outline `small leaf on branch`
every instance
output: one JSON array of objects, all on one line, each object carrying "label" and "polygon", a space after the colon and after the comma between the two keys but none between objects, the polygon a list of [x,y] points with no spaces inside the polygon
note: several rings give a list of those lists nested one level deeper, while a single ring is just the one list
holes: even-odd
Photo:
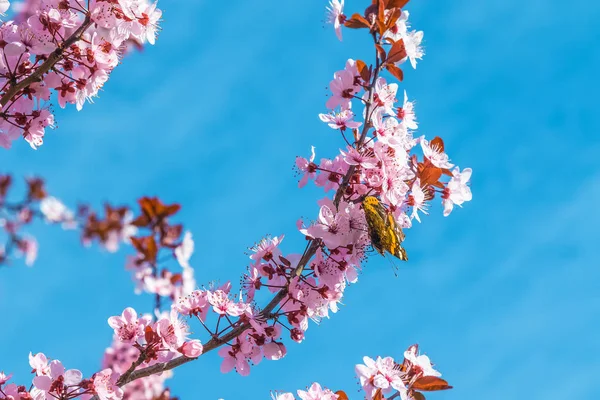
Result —
[{"label": "small leaf on branch", "polygon": [[334,393],[338,396],[337,399],[338,400],[349,400],[349,398],[344,391],[338,391]]},{"label": "small leaf on branch", "polygon": [[388,62],[385,67],[394,77],[400,81],[404,80],[403,79],[403,72],[400,68],[393,64],[389,64]]},{"label": "small leaf on branch", "polygon": [[439,153],[444,152],[444,143],[442,139],[438,136],[437,136],[431,140],[430,145],[433,148],[437,147]]},{"label": "small leaf on branch", "polygon": [[385,61],[386,57],[386,53],[385,50],[380,44],[376,43],[375,46],[380,59],[382,62]]},{"label": "small leaf on branch", "polygon": [[445,380],[438,377],[432,376],[423,376],[415,381],[411,387],[413,389],[424,391],[435,391],[451,389],[452,387]]},{"label": "small leaf on branch", "polygon": [[366,63],[361,60],[356,60],[356,65],[360,75],[364,82],[369,82],[371,73],[370,68],[367,67]]},{"label": "small leaf on branch", "polygon": [[423,168],[419,168],[418,175],[421,181],[421,185],[424,186],[429,185],[433,185],[437,186],[437,184],[442,174],[442,170],[439,168],[428,162],[425,164],[420,164]]},{"label": "small leaf on branch", "polygon": [[386,26],[386,31],[394,27],[395,27],[397,21],[401,15],[401,10],[398,8],[394,8],[388,18]]},{"label": "small leaf on branch", "polygon": [[406,57],[407,55],[406,50],[403,39],[401,39],[393,43],[392,47],[389,52],[387,62],[390,63],[395,63],[400,61]]},{"label": "small leaf on branch", "polygon": [[412,399],[415,400],[426,400],[425,396],[422,393],[418,392],[412,392]]},{"label": "small leaf on branch", "polygon": [[350,18],[345,21],[344,25],[345,27],[353,29],[370,28],[370,25],[369,21],[359,14],[355,12]]}]

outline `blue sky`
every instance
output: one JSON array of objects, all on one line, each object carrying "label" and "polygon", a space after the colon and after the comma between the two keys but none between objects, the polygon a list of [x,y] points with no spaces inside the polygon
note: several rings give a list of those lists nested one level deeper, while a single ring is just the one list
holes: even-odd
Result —
[{"label": "blue sky", "polygon": [[[270,389],[295,390],[317,380],[334,390],[343,389],[359,398],[353,367],[364,355],[400,355],[407,346],[417,341],[455,388],[428,397],[443,400],[478,398],[489,400],[526,396],[535,399],[600,399],[596,378],[599,372],[600,264],[597,257],[600,190],[600,117],[594,99],[600,89],[599,5],[584,1],[477,2],[458,0],[451,2],[412,1],[408,7],[414,27],[425,31],[426,56],[416,71],[406,71],[405,88],[416,102],[421,134],[443,137],[453,162],[473,169],[473,202],[444,219],[439,210],[407,233],[406,247],[411,258],[395,279],[386,259],[372,257],[357,285],[348,289],[343,310],[319,326],[312,325],[302,346],[291,344],[285,360],[261,363],[248,378],[218,372],[218,356],[212,353],[177,370],[170,386],[181,399],[268,399]],[[18,176],[44,175],[50,191],[71,206],[78,201],[131,203],[140,195],[157,195],[182,204],[181,220],[193,232],[198,248],[192,260],[199,282],[230,279],[236,283],[248,262],[244,250],[265,235],[287,233],[283,251],[298,252],[304,240],[295,231],[296,218],[316,216],[318,189],[298,190],[292,169],[294,158],[317,146],[317,156],[332,156],[340,145],[338,137],[316,118],[323,111],[329,77],[350,57],[366,59],[372,50],[363,34],[345,31],[343,44],[338,42],[330,27],[323,28],[324,2],[231,1],[227,3],[202,1],[178,2],[162,0],[163,30],[156,46],[128,58],[113,74],[100,98],[79,113],[72,109],[58,112],[59,129],[48,133],[43,147],[34,153],[24,142],[2,153],[2,169]],[[140,311],[150,309],[150,297],[134,295],[128,274],[123,270],[124,252],[113,254],[80,247],[76,234],[42,226],[36,230],[41,248],[38,261],[32,270],[21,266],[0,270],[0,301],[3,317],[0,370],[14,371],[18,382],[29,382],[27,353],[41,351],[91,375],[112,335],[105,319],[131,304]],[[359,10],[365,1],[347,0],[347,10]]]}]

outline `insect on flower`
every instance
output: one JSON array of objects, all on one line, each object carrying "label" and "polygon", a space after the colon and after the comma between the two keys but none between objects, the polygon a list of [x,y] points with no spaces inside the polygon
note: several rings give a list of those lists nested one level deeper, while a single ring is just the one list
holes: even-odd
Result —
[{"label": "insect on flower", "polygon": [[401,260],[408,261],[407,253],[401,244],[405,237],[401,229],[397,224],[391,212],[382,205],[376,197],[372,196],[366,196],[362,202],[362,205],[364,210],[372,245],[378,253],[385,256],[386,251]]}]

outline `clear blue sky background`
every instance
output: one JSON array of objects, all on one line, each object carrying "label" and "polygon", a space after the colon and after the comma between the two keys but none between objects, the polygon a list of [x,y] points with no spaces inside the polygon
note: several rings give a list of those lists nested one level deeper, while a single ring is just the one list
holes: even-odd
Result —
[{"label": "clear blue sky background", "polygon": [[[266,399],[270,389],[295,390],[317,380],[334,389],[343,389],[359,398],[353,368],[363,355],[400,357],[407,346],[417,341],[456,389],[430,395],[431,399],[599,399],[600,264],[598,258],[600,211],[600,117],[597,104],[600,63],[600,6],[588,1],[477,2],[458,0],[450,2],[412,1],[409,8],[413,27],[424,30],[427,55],[417,70],[406,72],[405,88],[416,101],[421,134],[444,137],[453,162],[473,168],[473,202],[444,219],[440,208],[407,234],[406,246],[411,258],[395,280],[386,259],[373,257],[357,285],[348,289],[343,310],[319,327],[312,325],[303,345],[291,345],[284,361],[261,363],[248,378],[218,372],[219,358],[213,353],[177,370],[171,388],[183,399]],[[79,200],[131,203],[140,195],[157,195],[184,205],[181,217],[198,242],[193,260],[199,283],[238,278],[248,264],[244,250],[266,233],[287,234],[283,250],[297,252],[304,242],[295,229],[296,218],[316,216],[319,190],[298,190],[292,169],[295,155],[306,155],[314,143],[320,156],[333,156],[341,142],[316,116],[323,111],[328,81],[348,57],[367,59],[372,53],[364,34],[345,31],[344,43],[338,42],[329,26],[322,28],[325,2],[245,1],[161,1],[165,19],[157,46],[130,57],[116,69],[100,98],[79,113],[72,108],[58,112],[59,129],[48,133],[44,146],[35,153],[24,142],[2,155],[1,169],[18,175],[44,175],[50,191],[71,206]],[[37,231],[42,250],[34,269],[18,266],[0,271],[0,305],[2,312],[0,370],[15,372],[17,381],[29,383],[28,351],[41,351],[89,374],[95,371],[112,334],[105,320],[131,304],[141,311],[150,309],[150,297],[134,295],[128,273],[123,270],[124,252],[113,254],[80,247],[76,234],[42,226]],[[349,0],[347,10],[358,10],[366,1]]]}]

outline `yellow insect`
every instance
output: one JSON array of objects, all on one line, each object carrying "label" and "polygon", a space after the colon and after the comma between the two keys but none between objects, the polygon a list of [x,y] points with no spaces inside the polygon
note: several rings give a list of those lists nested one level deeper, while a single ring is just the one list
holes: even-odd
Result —
[{"label": "yellow insect", "polygon": [[366,196],[362,202],[362,205],[364,210],[372,245],[380,254],[385,256],[386,251],[401,260],[408,261],[406,250],[400,245],[405,238],[405,235],[397,224],[391,212],[382,205],[376,197],[372,196]]}]

